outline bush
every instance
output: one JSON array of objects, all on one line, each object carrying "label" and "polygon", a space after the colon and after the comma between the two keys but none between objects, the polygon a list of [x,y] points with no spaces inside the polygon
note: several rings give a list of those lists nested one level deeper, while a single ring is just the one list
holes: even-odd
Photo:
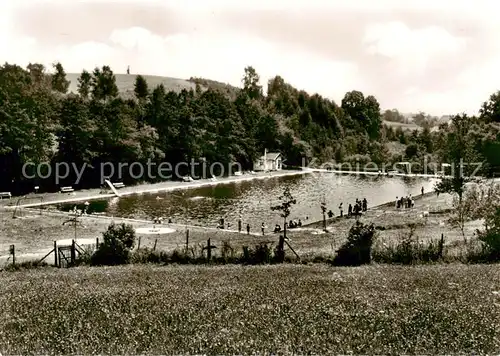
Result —
[{"label": "bush", "polygon": [[358,266],[364,264],[369,264],[371,261],[371,250],[375,235],[375,229],[373,224],[367,225],[357,221],[350,229],[347,241],[337,250],[337,253],[333,261],[333,264],[339,266]]},{"label": "bush", "polygon": [[35,261],[27,261],[19,263],[14,264],[10,264],[4,267],[3,271],[18,271],[23,270],[34,269],[44,267],[48,267],[49,265],[45,262],[41,262],[37,260]]},{"label": "bush", "polygon": [[243,248],[243,255],[239,258],[239,262],[242,263],[255,265],[258,264],[267,264],[272,262],[276,259],[273,256],[271,245],[264,242],[261,242],[252,249],[245,246]]},{"label": "bush", "polygon": [[378,263],[397,264],[402,264],[407,265],[419,263],[427,263],[440,261],[442,259],[443,249],[443,240],[431,240],[426,243],[417,241],[407,237],[398,243],[392,245],[374,248],[372,257],[374,261]]},{"label": "bush", "polygon": [[113,224],[109,225],[107,230],[103,234],[103,243],[99,245],[98,250],[92,255],[91,262],[92,265],[116,265],[129,263],[130,257],[130,251],[133,247],[135,243],[135,231],[132,225],[123,224],[117,225]]},{"label": "bush", "polygon": [[482,232],[478,231],[478,240],[472,240],[466,244],[465,262],[470,263],[494,263],[500,261],[500,249],[497,245],[500,240],[500,236],[496,234],[491,231],[486,231]]},{"label": "bush", "polygon": [[273,251],[270,245],[266,243],[262,242],[255,246],[255,247],[251,252],[250,256],[251,258],[251,262],[255,264],[267,264],[271,262],[272,260]]},{"label": "bush", "polygon": [[375,262],[382,263],[391,263],[409,265],[411,264],[420,263],[436,262],[442,259],[444,247],[444,235],[442,235],[440,240],[430,240],[427,242],[421,242],[414,236],[416,225],[411,225],[409,233],[402,236],[396,244],[377,246],[374,248],[372,257]]},{"label": "bush", "polygon": [[130,262],[135,264],[146,263],[168,263],[168,255],[166,252],[153,250],[149,248],[141,248],[134,251],[130,254]]},{"label": "bush", "polygon": [[220,257],[216,259],[220,260],[220,262],[225,263],[230,263],[235,261],[236,259],[236,254],[234,249],[228,241],[224,241],[222,247],[220,251]]},{"label": "bush", "polygon": [[486,227],[484,231],[477,231],[478,236],[478,240],[482,242],[483,246],[482,253],[484,262],[496,262],[500,261],[500,209],[498,206],[492,213],[486,216],[485,223],[485,227]]},{"label": "bush", "polygon": [[76,260],[73,265],[74,266],[91,265],[92,263],[92,259],[95,252],[93,250],[87,249],[83,249],[85,250],[81,253],[77,255],[79,256],[76,259]]}]

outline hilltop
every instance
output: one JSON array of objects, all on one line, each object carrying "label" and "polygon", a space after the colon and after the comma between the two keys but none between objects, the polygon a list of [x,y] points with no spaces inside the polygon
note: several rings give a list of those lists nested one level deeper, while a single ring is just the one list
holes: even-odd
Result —
[{"label": "hilltop", "polygon": [[[148,75],[142,75],[146,80],[150,89],[153,89],[161,84],[165,87],[166,91],[172,91],[179,92],[184,89],[188,90],[192,89],[195,90],[197,82],[203,91],[209,89],[207,88],[218,89],[232,96],[240,89],[230,85],[212,80],[201,78],[196,78],[184,79],[168,77]],[[136,76],[140,74],[115,74],[117,87],[122,95],[126,97],[130,97],[134,95],[134,87]],[[78,86],[78,78],[81,73],[67,73],[66,78],[70,81],[69,92],[76,93]]]},{"label": "hilltop", "polygon": [[[134,97],[134,86],[136,75],[142,75],[146,80],[150,89],[153,89],[162,83],[167,91],[181,92],[183,89],[188,90],[195,90],[198,83],[203,91],[209,88],[218,90],[228,95],[231,99],[235,99],[236,95],[240,89],[229,84],[209,79],[192,77],[188,79],[139,74],[115,74],[116,82],[121,95],[126,98]],[[406,131],[420,130],[423,128],[413,122],[413,117],[418,114],[406,113],[400,113],[404,118],[403,122],[396,122],[383,119],[385,124],[395,129],[399,127]],[[67,73],[65,77],[70,81],[69,92],[76,93],[78,85],[78,78],[81,73]]]}]

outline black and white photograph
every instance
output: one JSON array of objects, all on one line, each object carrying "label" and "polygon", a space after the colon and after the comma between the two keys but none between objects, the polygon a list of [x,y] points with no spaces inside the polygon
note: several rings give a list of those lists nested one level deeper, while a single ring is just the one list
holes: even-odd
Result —
[{"label": "black and white photograph", "polygon": [[0,356],[26,355],[500,355],[500,2],[491,0],[67,0],[1,0],[0,5]]}]

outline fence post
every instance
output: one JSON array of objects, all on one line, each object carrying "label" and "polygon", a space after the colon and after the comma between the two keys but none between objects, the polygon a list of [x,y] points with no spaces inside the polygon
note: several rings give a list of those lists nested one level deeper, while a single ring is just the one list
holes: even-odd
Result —
[{"label": "fence post", "polygon": [[99,248],[99,239],[97,236],[96,241],[96,250],[100,249]]},{"label": "fence post", "polygon": [[189,229],[186,229],[186,255],[189,250]]},{"label": "fence post", "polygon": [[71,251],[71,264],[73,264],[74,263],[76,259],[75,246],[75,242],[76,241],[72,240]]},{"label": "fence post", "polygon": [[138,241],[138,245],[137,249],[139,250],[140,248],[141,238],[139,235]]},{"label": "fence post", "polygon": [[10,246],[10,252],[12,256],[13,260],[13,262],[12,262],[15,267],[15,246],[14,244]]},{"label": "fence post", "polygon": [[207,262],[210,262],[211,258],[211,250],[214,248],[216,248],[216,246],[211,245],[211,241],[210,237],[207,241],[207,246],[202,249],[207,249]]},{"label": "fence post", "polygon": [[54,241],[54,259],[55,267],[58,267],[58,254],[57,245],[57,241]]},{"label": "fence post", "polygon": [[439,258],[443,258],[444,242],[444,233],[442,233],[439,245]]},{"label": "fence post", "polygon": [[207,241],[207,259],[209,263],[211,259],[211,246],[210,239],[211,241],[210,237]]},{"label": "fence post", "polygon": [[283,235],[280,235],[279,240],[279,242],[277,250],[277,258],[280,263],[284,262],[285,253],[284,251],[284,247],[285,239]]},{"label": "fence post", "polygon": [[154,248],[153,246],[153,251],[155,251],[157,244],[157,240],[159,239],[155,239]]}]

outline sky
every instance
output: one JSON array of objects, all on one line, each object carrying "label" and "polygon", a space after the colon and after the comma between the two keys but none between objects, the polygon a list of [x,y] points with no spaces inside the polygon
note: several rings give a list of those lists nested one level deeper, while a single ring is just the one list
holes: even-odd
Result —
[{"label": "sky", "polygon": [[60,61],[68,73],[91,70],[97,66],[109,65],[115,73],[125,73],[129,64],[132,74],[158,75],[180,78],[203,77],[240,86],[245,66],[252,65],[256,70],[265,89],[270,78],[279,75],[296,88],[328,97],[339,104],[347,91],[356,90],[376,97],[384,110],[395,108],[404,113],[424,111],[434,116],[461,113],[475,114],[490,95],[500,89],[500,39],[499,2],[483,0],[418,0],[287,0],[248,1],[234,0],[158,0],[86,1],[64,0],[45,1],[27,0],[1,0],[0,5],[0,63],[8,62],[25,66],[29,63],[41,63],[50,68],[53,63]]}]

